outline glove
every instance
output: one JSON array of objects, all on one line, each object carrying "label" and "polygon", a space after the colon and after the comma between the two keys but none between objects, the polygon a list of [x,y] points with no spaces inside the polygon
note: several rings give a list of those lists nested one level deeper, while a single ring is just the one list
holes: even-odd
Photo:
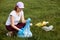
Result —
[{"label": "glove", "polygon": [[24,30],[20,29],[17,34],[20,35],[24,35],[23,31]]}]

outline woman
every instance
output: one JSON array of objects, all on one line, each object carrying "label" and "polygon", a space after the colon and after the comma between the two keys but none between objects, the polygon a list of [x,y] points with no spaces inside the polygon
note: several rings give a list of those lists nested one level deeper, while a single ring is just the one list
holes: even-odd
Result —
[{"label": "woman", "polygon": [[[26,22],[24,16],[23,10],[24,6],[23,2],[17,2],[17,3],[14,10],[10,12],[12,13],[9,14],[9,16],[6,22],[6,29],[10,31],[6,34],[9,36],[10,36],[15,32],[21,30],[22,32],[21,28],[23,28]],[[18,22],[22,21],[21,22],[21,23]]]}]

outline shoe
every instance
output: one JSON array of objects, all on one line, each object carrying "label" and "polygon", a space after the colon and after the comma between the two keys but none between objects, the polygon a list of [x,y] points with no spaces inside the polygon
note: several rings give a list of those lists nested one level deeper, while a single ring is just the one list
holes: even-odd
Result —
[{"label": "shoe", "polygon": [[7,36],[11,37],[13,35],[11,34],[13,33],[10,32],[6,33],[6,35]]}]

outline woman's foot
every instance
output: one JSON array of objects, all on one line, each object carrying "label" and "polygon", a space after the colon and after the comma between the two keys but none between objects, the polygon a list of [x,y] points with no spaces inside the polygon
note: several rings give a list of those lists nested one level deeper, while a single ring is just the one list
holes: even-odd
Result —
[{"label": "woman's foot", "polygon": [[7,33],[6,34],[6,35],[11,37],[13,34],[13,32],[11,31]]}]

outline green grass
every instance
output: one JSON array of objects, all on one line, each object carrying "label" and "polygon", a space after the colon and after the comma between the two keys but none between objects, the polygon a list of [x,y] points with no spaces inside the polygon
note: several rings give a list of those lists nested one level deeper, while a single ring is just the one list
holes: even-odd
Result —
[{"label": "green grass", "polygon": [[[60,0],[0,0],[0,40],[60,40]],[[24,11],[26,20],[28,17],[31,17],[32,21],[33,24],[35,24],[40,21],[45,21],[43,20],[48,21],[49,21],[51,25],[52,24],[54,27],[54,31],[46,32],[42,30],[42,29],[33,25],[32,27],[31,28],[32,34],[33,32],[33,37],[29,38],[19,38],[15,36],[16,37],[8,37],[5,35],[7,31],[5,28],[5,23],[10,12],[11,11],[14,9],[14,5],[19,1],[20,1],[24,2],[25,6]]]}]

